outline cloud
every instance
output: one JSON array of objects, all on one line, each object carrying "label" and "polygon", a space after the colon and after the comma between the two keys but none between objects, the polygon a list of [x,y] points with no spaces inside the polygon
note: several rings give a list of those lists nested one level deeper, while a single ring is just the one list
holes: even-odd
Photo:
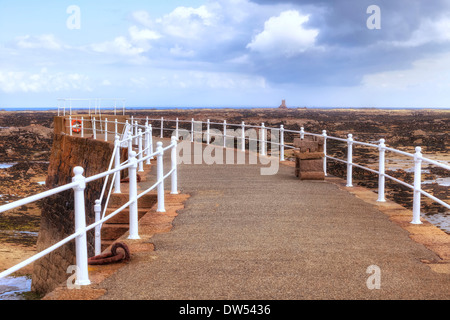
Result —
[{"label": "cloud", "polygon": [[203,5],[196,7],[181,6],[158,18],[151,19],[150,14],[144,11],[137,11],[132,14],[133,22],[139,26],[149,28],[162,36],[158,41],[158,48],[162,59],[166,59],[167,55],[192,61],[213,62],[224,61],[230,59],[239,52],[245,51],[245,47],[251,38],[251,31],[262,23],[268,16],[257,10],[259,6],[253,4],[247,0],[218,0],[214,1],[208,1]]},{"label": "cloud", "polygon": [[267,85],[265,79],[262,77],[245,74],[241,74],[233,72],[213,72],[194,70],[185,70],[181,69],[175,70],[166,70],[154,69],[145,76],[134,76],[130,77],[130,83],[142,89],[147,89],[151,90],[156,88],[161,89],[191,89],[195,90],[218,89],[222,90],[265,89]]},{"label": "cloud", "polygon": [[264,23],[264,30],[253,38],[252,42],[246,46],[253,51],[254,51],[273,56],[274,55],[283,55],[287,57],[291,57],[304,52],[309,49],[314,47],[319,31],[316,29],[305,29],[303,25],[309,20],[309,15],[300,15],[299,11],[292,10],[282,12],[278,17],[272,17]]},{"label": "cloud", "polygon": [[131,18],[136,22],[148,28],[152,28],[153,27],[153,23],[148,12],[144,10],[138,10],[140,11],[135,11],[131,13]]},{"label": "cloud", "polygon": [[450,19],[447,17],[443,17],[437,20],[427,18],[422,20],[418,28],[411,33],[409,38],[400,40],[394,40],[386,43],[386,44],[401,47],[416,47],[424,45],[429,44],[435,43],[440,44],[450,43]]},{"label": "cloud", "polygon": [[39,49],[58,50],[62,50],[65,46],[56,39],[54,35],[50,34],[43,34],[45,35],[33,36],[28,35],[16,37],[16,47],[23,49]]},{"label": "cloud", "polygon": [[159,39],[162,36],[157,32],[147,29],[140,29],[136,26],[129,27],[127,36],[119,36],[110,41],[106,41],[104,42],[91,44],[89,48],[95,52],[126,57],[131,58],[135,60],[128,60],[137,63],[141,63],[147,59],[141,54],[148,52],[152,47],[151,42]]},{"label": "cloud", "polygon": [[411,89],[415,90],[418,88],[439,89],[450,90],[450,53],[434,55],[433,57],[425,58],[414,61],[411,67],[407,69],[397,70],[368,74],[363,77],[362,85],[367,88],[390,90],[406,90]]},{"label": "cloud", "polygon": [[119,36],[113,40],[95,44],[91,45],[92,50],[96,52],[103,53],[116,54],[126,56],[134,56],[143,53],[145,49],[135,46],[124,36]]},{"label": "cloud", "polygon": [[137,42],[139,42],[151,40],[156,40],[162,37],[161,36],[160,34],[154,31],[147,29],[140,29],[136,26],[131,26],[129,29],[129,33],[132,41]]},{"label": "cloud", "polygon": [[6,93],[11,93],[20,92],[25,93],[30,92],[34,93],[45,92],[55,92],[67,90],[73,90],[92,91],[88,84],[89,78],[88,76],[77,73],[71,73],[65,74],[61,72],[53,73],[49,73],[46,68],[42,68],[39,73],[35,73],[12,71],[0,71],[0,90]]},{"label": "cloud", "polygon": [[193,57],[195,54],[195,52],[194,51],[189,49],[187,50],[181,48],[177,43],[174,47],[169,49],[170,54],[177,57],[185,57],[185,58],[189,57]]},{"label": "cloud", "polygon": [[216,15],[204,5],[197,8],[187,7],[182,6],[175,9],[170,13],[154,21],[159,24],[165,34],[178,38],[191,39],[197,39],[202,36],[206,28],[213,26],[215,23]]}]

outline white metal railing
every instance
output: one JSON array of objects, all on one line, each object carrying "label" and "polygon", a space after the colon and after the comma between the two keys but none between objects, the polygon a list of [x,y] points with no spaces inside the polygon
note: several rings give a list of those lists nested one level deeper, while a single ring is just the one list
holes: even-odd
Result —
[{"label": "white metal railing", "polygon": [[[136,139],[142,142],[144,136],[148,137],[149,132],[148,127],[144,134],[141,129],[136,136],[129,131],[122,139],[116,134],[113,155],[116,159],[114,168],[90,177],[83,177],[84,168],[80,167],[73,168],[74,176],[71,183],[10,203],[0,206],[0,213],[71,189],[74,189],[74,202],[75,232],[62,240],[14,266],[0,273],[0,279],[15,272],[46,255],[70,241],[75,240],[77,275],[75,285],[86,285],[90,284],[88,272],[87,232],[95,227],[95,246],[97,255],[100,247],[99,228],[106,221],[118,214],[125,208],[129,207],[129,239],[139,239],[138,226],[138,211],[137,200],[144,195],[157,188],[157,212],[165,212],[164,197],[164,180],[171,176],[171,194],[177,194],[177,169],[176,152],[177,140],[173,137],[170,144],[164,148],[161,141],[156,143],[156,152],[152,151],[151,145],[147,142],[145,150],[141,148],[142,144],[140,142],[138,152],[133,150],[132,140]],[[106,178],[113,175],[116,192],[120,192],[120,171],[128,169],[129,185],[129,201],[108,215],[101,218],[97,214],[101,201],[97,200],[94,207],[96,215],[96,222],[86,227],[85,203],[84,192],[87,183],[100,179]],[[138,195],[137,188],[137,171],[143,162],[147,162],[154,157],[158,158],[156,168],[157,172],[156,183]],[[171,148],[171,169],[165,175],[163,171],[163,161],[164,153]],[[118,159],[121,145],[129,146],[128,160],[121,164]]]},{"label": "white metal railing", "polygon": [[115,116],[119,108],[122,109],[122,114],[125,115],[125,99],[113,98],[96,98],[90,99],[68,98],[57,98],[57,104],[58,116],[63,115],[61,116],[66,116],[66,109],[68,109],[68,114],[72,116],[72,110],[77,109],[87,109],[89,116],[91,113],[96,114],[101,114],[101,110],[112,109],[114,110],[114,114]]},{"label": "white metal railing", "polygon": [[[385,202],[385,177],[413,190],[413,211],[412,224],[421,224],[420,216],[421,204],[421,195],[425,196],[448,209],[450,209],[450,204],[430,194],[422,189],[422,162],[426,162],[446,170],[450,170],[450,165],[427,158],[423,156],[421,147],[415,147],[415,153],[410,153],[387,147],[384,139],[380,139],[377,144],[358,141],[354,139],[352,134],[348,134],[346,139],[332,136],[328,136],[326,130],[323,130],[321,134],[305,132],[303,127],[299,130],[286,130],[282,124],[279,128],[272,127],[268,127],[263,123],[260,125],[248,125],[243,122],[240,124],[228,124],[225,119],[221,122],[212,122],[207,118],[205,132],[199,132],[194,129],[196,122],[202,125],[202,121],[188,120],[169,120],[162,117],[159,119],[152,119],[145,117],[146,123],[150,121],[157,121],[161,126],[153,128],[160,130],[160,137],[163,137],[164,130],[168,130],[175,131],[175,135],[178,139],[179,123],[190,123],[190,129],[191,141],[194,141],[194,134],[204,134],[206,143],[210,144],[210,125],[222,126],[223,147],[225,147],[227,138],[239,139],[240,143],[240,150],[245,151],[245,141],[255,140],[248,137],[244,133],[246,128],[251,128],[259,130],[259,138],[255,139],[259,144],[259,153],[262,155],[267,155],[267,131],[269,130],[278,132],[279,143],[271,141],[271,145],[279,145],[279,157],[280,161],[285,161],[285,148],[296,149],[294,146],[285,144],[284,137],[285,132],[296,134],[302,139],[307,135],[324,138],[324,152],[323,165],[325,176],[327,173],[327,159],[344,163],[347,165],[346,179],[347,180],[346,187],[353,187],[353,167],[359,168],[374,173],[378,175],[378,202]],[[390,175],[386,174],[385,169],[385,165],[386,161],[385,156],[386,151],[396,153],[411,158],[414,162],[414,181],[413,185],[407,183]],[[378,161],[378,171],[353,162],[353,145],[360,145],[377,149],[379,154]],[[335,140],[347,144],[347,159],[342,159],[336,158],[327,154],[327,139]],[[238,136],[234,135],[227,135],[227,129],[230,126],[240,129]],[[164,128],[164,122],[175,122],[175,129],[168,129]],[[144,120],[142,118],[134,120]]]},{"label": "white metal railing", "polygon": [[[203,122],[193,120],[173,120],[130,117],[130,121],[121,122],[98,119],[93,116],[89,119],[69,116],[69,134],[77,133],[83,138],[87,132],[91,132],[93,137],[108,140],[108,135],[114,135],[114,151],[107,171],[88,178],[82,176],[83,170],[80,166],[75,168],[73,182],[68,184],[0,207],[0,213],[72,188],[75,192],[75,233],[16,266],[1,273],[0,278],[10,274],[70,241],[76,239],[77,266],[79,271],[76,282],[81,285],[89,283],[87,269],[86,232],[95,228],[95,253],[100,254],[100,226],[128,206],[130,210],[130,222],[129,239],[138,239],[137,208],[137,199],[157,187],[157,212],[164,212],[164,180],[171,175],[171,193],[177,193],[177,177],[176,142],[180,136],[180,130],[188,131],[192,143],[196,134],[202,134],[202,141],[211,144],[211,125],[218,126],[222,129],[223,147],[227,147],[227,138],[237,139],[239,149],[245,151],[246,141],[257,141],[259,148],[259,155],[269,155],[267,134],[271,129],[271,136],[276,136],[279,142],[271,141],[271,156],[279,151],[279,160],[284,161],[284,148],[297,149],[293,146],[285,143],[284,136],[286,132],[297,135],[302,139],[307,135],[324,138],[324,171],[327,175],[327,159],[347,164],[347,186],[352,187],[352,169],[355,167],[378,174],[378,202],[385,202],[385,178],[388,178],[413,190],[413,213],[412,224],[421,224],[420,217],[421,194],[450,209],[449,204],[422,190],[421,186],[422,162],[426,162],[449,171],[449,165],[423,157],[419,146],[414,154],[387,147],[384,139],[380,139],[378,144],[356,141],[350,133],[346,139],[327,135],[326,129],[321,134],[305,132],[303,127],[299,130],[287,130],[281,124],[279,128],[267,127],[264,123],[260,125],[238,124],[230,124],[225,120],[217,122],[206,121],[206,130],[203,132]],[[106,178],[100,199],[96,201],[94,208],[96,219],[95,223],[89,226],[85,226],[84,201],[84,184],[112,175],[112,181],[102,215],[101,205],[107,183]],[[385,173],[385,155],[386,151],[404,155],[414,160],[414,184],[411,185]],[[120,193],[120,171],[128,169],[130,189],[129,194],[129,201],[107,216],[105,214],[108,200],[114,186],[114,193]],[[136,171],[142,171],[143,162],[149,163],[156,156],[157,158],[157,172],[156,183],[142,193],[137,194]],[[353,144],[378,149],[378,171],[353,162]],[[347,159],[341,159],[327,155],[327,139],[347,144]],[[153,129],[159,129],[159,137],[164,138],[164,131],[172,131],[171,144],[163,149],[161,141],[157,143],[157,151],[153,152]],[[163,153],[171,148],[171,170],[164,175],[163,170]],[[120,163],[120,147],[128,147],[130,151],[126,161]],[[259,134],[254,139],[244,133],[247,128],[257,129]],[[230,127],[236,128],[236,134],[232,135],[228,134]],[[164,127],[164,122],[175,124],[174,128]],[[118,125],[125,125],[121,134],[118,130]],[[91,124],[91,128],[86,128],[85,124],[88,120]],[[158,122],[160,126],[152,126],[151,121]],[[132,151],[134,145],[138,145],[138,152]],[[180,124],[184,124],[189,129],[180,129]],[[280,150],[272,150],[274,146],[278,146]]]}]

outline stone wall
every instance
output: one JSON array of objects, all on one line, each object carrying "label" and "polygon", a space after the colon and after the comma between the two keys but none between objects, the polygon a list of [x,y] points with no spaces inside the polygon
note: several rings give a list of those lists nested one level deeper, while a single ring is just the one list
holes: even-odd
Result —
[{"label": "stone wall", "polygon": [[[73,167],[80,166],[84,168],[84,176],[88,177],[107,170],[113,150],[113,143],[71,136],[63,134],[56,134],[52,148],[46,186],[49,189],[72,182]],[[73,190],[69,190],[42,200],[42,212],[40,230],[36,250],[41,251],[61,240],[74,232],[74,207]],[[68,266],[75,264],[75,243],[72,241],[35,262],[32,277],[32,290],[40,294],[44,294],[51,291],[57,286],[66,281],[71,274],[66,273]],[[95,221],[95,215],[93,209],[94,201],[99,198],[103,186],[104,178],[87,184],[85,192],[86,206],[86,220],[87,226]],[[88,251],[90,257],[94,254],[94,241],[93,230],[88,233]]]}]

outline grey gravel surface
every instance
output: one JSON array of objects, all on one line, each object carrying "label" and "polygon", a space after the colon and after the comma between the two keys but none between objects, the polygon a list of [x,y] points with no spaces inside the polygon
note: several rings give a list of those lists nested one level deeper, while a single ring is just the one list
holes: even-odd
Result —
[{"label": "grey gravel surface", "polygon": [[[396,225],[373,206],[340,189],[334,184],[324,181],[301,181],[295,178],[292,167],[280,166],[277,175],[260,175],[260,165],[206,165],[180,164],[179,169],[179,190],[191,195],[173,222],[174,228],[168,233],[155,235],[150,241],[155,245],[155,252],[133,254],[133,261],[100,284],[108,291],[101,299],[167,299],[171,300],[188,299],[212,300],[219,299],[273,299],[280,300],[317,299],[450,299],[450,275],[433,272],[421,259],[434,260],[437,256],[422,245],[412,241],[405,230]],[[366,271],[371,264],[380,268],[380,289],[369,289],[366,282],[370,275]]]}]

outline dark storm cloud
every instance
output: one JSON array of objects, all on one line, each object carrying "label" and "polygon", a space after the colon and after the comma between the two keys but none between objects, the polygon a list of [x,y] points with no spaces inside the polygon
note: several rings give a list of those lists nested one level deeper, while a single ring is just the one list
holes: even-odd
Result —
[{"label": "dark storm cloud", "polygon": [[[312,27],[317,27],[321,29],[321,34],[319,40],[324,43],[354,46],[357,45],[369,45],[375,41],[379,41],[383,40],[388,41],[402,41],[408,39],[414,31],[418,29],[421,22],[427,19],[434,20],[449,14],[450,10],[450,1],[446,0],[434,0],[430,1],[416,0],[302,0],[293,1],[283,0],[276,1],[260,0],[251,0],[255,3],[270,5],[284,3],[289,4],[308,9],[314,12],[314,8],[320,9],[320,15],[312,15],[308,24]],[[369,16],[366,11],[370,5],[378,5],[381,10],[382,29],[374,33],[366,27],[366,22]]]},{"label": "dark storm cloud", "polygon": [[[424,33],[427,29],[421,30],[424,24],[429,24],[449,16],[450,10],[450,1],[444,0],[429,1],[415,0],[319,0],[277,1],[253,0],[252,2],[262,5],[286,4],[305,14],[310,14],[310,18],[305,27],[321,30],[316,40],[316,45],[326,49],[322,51],[308,51],[293,58],[280,59],[276,61],[265,61],[263,56],[254,55],[255,67],[253,71],[264,75],[270,80],[278,83],[289,82],[312,85],[357,85],[365,74],[409,68],[414,61],[436,53],[448,51],[450,47],[449,41],[433,41],[439,34],[439,30],[433,30],[433,34]],[[381,10],[381,30],[368,30],[366,23],[369,16],[366,9],[371,5],[378,5]],[[417,42],[407,44],[412,38]],[[418,33],[422,39],[414,38]],[[445,31],[450,34],[450,30]]]}]

